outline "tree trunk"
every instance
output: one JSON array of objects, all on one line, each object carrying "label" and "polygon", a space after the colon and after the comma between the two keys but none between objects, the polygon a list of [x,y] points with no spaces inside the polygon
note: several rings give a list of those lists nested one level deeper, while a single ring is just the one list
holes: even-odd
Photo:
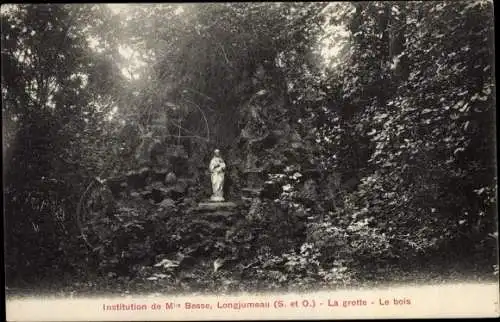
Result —
[{"label": "tree trunk", "polygon": [[406,10],[407,10],[406,3],[403,2],[392,5],[396,8],[399,9],[397,14],[393,16],[390,29],[390,33],[389,56],[393,63],[396,58],[397,62],[396,67],[393,74],[396,82],[406,80],[408,76],[408,63],[407,59],[406,54],[403,53],[405,45],[406,40],[405,36],[406,32],[407,19]]}]

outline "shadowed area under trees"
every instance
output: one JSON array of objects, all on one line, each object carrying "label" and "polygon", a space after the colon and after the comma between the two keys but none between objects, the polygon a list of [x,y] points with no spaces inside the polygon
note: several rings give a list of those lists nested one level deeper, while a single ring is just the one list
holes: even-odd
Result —
[{"label": "shadowed area under trees", "polygon": [[[17,294],[55,293],[60,294],[211,292],[314,289],[374,285],[391,282],[442,282],[455,279],[498,279],[498,230],[496,213],[495,102],[493,8],[489,0],[438,2],[361,2],[161,4],[123,5],[122,11],[105,4],[31,4],[2,6],[2,95],[5,258],[8,291]],[[211,194],[208,164],[214,149],[219,148],[227,166],[224,195],[232,204],[215,210],[198,206]]]}]

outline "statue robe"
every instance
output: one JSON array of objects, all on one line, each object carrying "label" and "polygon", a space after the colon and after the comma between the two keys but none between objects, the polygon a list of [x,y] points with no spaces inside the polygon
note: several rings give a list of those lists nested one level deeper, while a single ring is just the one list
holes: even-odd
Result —
[{"label": "statue robe", "polygon": [[213,194],[210,200],[217,201],[224,201],[223,193],[224,175],[224,171],[226,166],[222,158],[218,157],[214,157],[210,162],[209,169],[211,173],[211,177]]}]

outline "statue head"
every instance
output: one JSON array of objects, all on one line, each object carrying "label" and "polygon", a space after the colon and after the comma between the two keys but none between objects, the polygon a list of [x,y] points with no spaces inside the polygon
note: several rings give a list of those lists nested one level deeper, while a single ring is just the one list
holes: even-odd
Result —
[{"label": "statue head", "polygon": [[215,149],[214,152],[214,156],[220,157],[220,150],[219,149]]}]

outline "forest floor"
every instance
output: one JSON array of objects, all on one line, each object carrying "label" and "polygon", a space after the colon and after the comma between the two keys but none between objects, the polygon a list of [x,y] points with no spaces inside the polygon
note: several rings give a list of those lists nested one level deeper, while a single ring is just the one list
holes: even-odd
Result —
[{"label": "forest floor", "polygon": [[353,289],[367,289],[406,286],[433,285],[442,285],[456,283],[498,283],[498,275],[494,275],[491,268],[464,262],[460,264],[447,265],[439,264],[430,264],[417,269],[405,270],[394,267],[390,267],[367,273],[365,277],[353,280],[348,283],[340,283],[336,285],[325,285],[314,279],[298,279],[287,281],[278,285],[262,280],[245,278],[228,270],[220,270],[214,273],[210,266],[202,267],[194,267],[176,275],[184,275],[182,279],[176,277],[157,280],[149,280],[142,278],[96,276],[76,281],[69,276],[57,279],[42,281],[36,285],[10,287],[6,287],[6,296],[12,298],[39,297],[55,297],[59,298],[72,297],[118,296],[125,297],[132,295],[145,295],[192,294],[226,294],[257,291],[262,292],[290,292]]}]

